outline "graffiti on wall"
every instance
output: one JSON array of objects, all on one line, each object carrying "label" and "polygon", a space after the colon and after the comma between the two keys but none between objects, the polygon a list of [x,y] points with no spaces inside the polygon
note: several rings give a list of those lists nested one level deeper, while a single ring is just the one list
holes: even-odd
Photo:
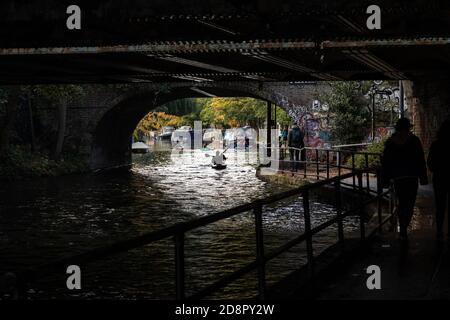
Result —
[{"label": "graffiti on wall", "polygon": [[[383,139],[384,138],[388,137],[394,132],[394,128],[392,127],[379,127],[375,128],[375,141],[379,141]],[[372,138],[371,136],[372,134],[370,128],[367,132],[366,138],[366,142],[370,142]]]},{"label": "graffiti on wall", "polygon": [[305,145],[309,147],[320,148],[331,148],[331,135],[330,131],[328,118],[316,113],[306,113],[302,119],[301,126],[304,130],[305,134]]},{"label": "graffiti on wall", "polygon": [[305,135],[305,146],[316,148],[331,148],[331,133],[328,112],[328,108],[326,105],[322,105],[318,100],[312,100],[309,105],[299,105],[283,99],[287,99],[284,97],[279,97],[280,101],[277,102],[283,103],[288,114],[299,127],[301,128]]}]

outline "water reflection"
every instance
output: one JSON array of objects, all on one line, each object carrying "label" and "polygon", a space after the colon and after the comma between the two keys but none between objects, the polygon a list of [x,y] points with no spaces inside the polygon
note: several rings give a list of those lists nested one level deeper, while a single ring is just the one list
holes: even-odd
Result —
[{"label": "water reflection", "polygon": [[[259,198],[286,190],[284,186],[268,184],[255,177],[255,158],[243,151],[227,151],[227,169],[222,171],[213,170],[209,164],[211,160],[201,151],[185,151],[175,154],[156,148],[151,153],[135,156],[133,169],[129,173],[73,176],[10,184],[1,186],[0,221],[1,258],[0,271],[16,270],[99,246],[226,209]],[[112,257],[103,261],[83,266],[83,290],[74,294],[65,289],[64,275],[48,277],[36,285],[36,292],[30,295],[35,298],[61,297],[90,298],[127,298],[170,299],[174,297],[174,277],[173,244],[170,239]],[[187,234],[186,247],[187,283],[188,293],[192,293],[221,276],[243,266],[254,258],[255,250],[253,217],[249,212],[195,230]],[[264,223],[266,252],[303,232],[302,202],[297,196],[265,208]],[[268,268],[268,283],[275,281],[304,262],[304,248],[300,246],[271,263]],[[251,297],[256,293],[256,274],[250,274],[214,296],[222,298]],[[312,208],[314,225],[324,221],[335,214],[332,206],[314,202]],[[322,248],[335,240],[336,230],[331,229],[328,233],[317,237],[316,242]]]}]

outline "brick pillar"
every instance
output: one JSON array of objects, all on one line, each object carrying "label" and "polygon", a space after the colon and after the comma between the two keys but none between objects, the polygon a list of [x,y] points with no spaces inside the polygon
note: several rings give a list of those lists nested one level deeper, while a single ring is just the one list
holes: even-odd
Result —
[{"label": "brick pillar", "polygon": [[426,79],[417,81],[405,81],[405,96],[408,109],[408,115],[414,125],[413,131],[421,140],[424,146],[425,150],[427,150],[435,138],[436,132],[443,121],[450,116],[450,79]]}]

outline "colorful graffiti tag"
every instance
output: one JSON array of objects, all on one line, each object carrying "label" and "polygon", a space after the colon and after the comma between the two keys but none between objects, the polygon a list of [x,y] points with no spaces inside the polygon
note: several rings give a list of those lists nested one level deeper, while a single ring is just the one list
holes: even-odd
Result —
[{"label": "colorful graffiti tag", "polygon": [[304,129],[305,135],[305,145],[309,147],[320,148],[331,148],[331,135],[329,127],[329,122],[328,117],[321,115],[317,113],[310,113],[308,112],[302,117],[300,125]]},{"label": "colorful graffiti tag", "polygon": [[[394,128],[392,127],[379,127],[375,128],[375,136],[374,140],[377,141],[379,141],[389,136],[394,132]],[[370,142],[372,139],[372,135],[371,130],[368,130],[367,133],[366,140],[365,138],[366,142]]]}]

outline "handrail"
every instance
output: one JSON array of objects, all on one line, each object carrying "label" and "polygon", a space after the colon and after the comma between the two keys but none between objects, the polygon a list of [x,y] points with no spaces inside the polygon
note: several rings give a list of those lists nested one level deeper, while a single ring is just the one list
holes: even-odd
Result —
[{"label": "handrail", "polygon": [[370,145],[370,143],[359,143],[355,144],[350,144],[336,145],[332,146],[332,148],[336,148],[353,147],[358,147]]},{"label": "handrail", "polygon": [[[179,233],[185,233],[200,227],[225,219],[229,218],[238,214],[252,210],[255,206],[268,204],[285,199],[298,194],[304,191],[326,185],[338,180],[347,178],[353,175],[349,173],[338,177],[331,178],[328,182],[325,180],[309,184],[274,195],[268,197],[263,199],[258,199],[248,203],[212,214],[185,222],[181,222],[165,228],[128,239],[115,242],[115,243],[90,250],[86,252],[57,260],[50,263],[46,263],[36,267],[32,270],[40,269],[38,270],[54,269],[61,266],[65,266],[69,262],[73,263],[78,262],[89,262],[98,258],[125,251],[142,246],[171,237]],[[31,270],[26,271],[28,274]]]},{"label": "handrail", "polygon": [[358,155],[381,156],[380,155],[382,154],[378,153],[369,152],[361,151],[356,151],[341,149],[335,150],[337,149],[330,148],[326,148],[306,147],[299,148],[286,146],[277,147],[269,146],[265,146],[265,148],[270,149],[291,150],[289,149],[301,151],[304,150],[309,150],[329,152],[336,153],[346,153]]},{"label": "handrail", "polygon": [[[270,161],[281,163],[290,163],[291,169],[297,171],[299,165],[303,165],[303,176],[306,180],[307,177],[315,177],[317,181],[323,178],[327,179],[331,176],[330,168],[337,168],[337,175],[340,176],[342,169],[352,170],[352,172],[356,170],[356,156],[360,155],[364,157],[363,164],[365,172],[366,190],[368,194],[374,192],[370,187],[370,174],[376,173],[380,168],[370,166],[369,157],[379,157],[381,161],[382,153],[364,152],[359,152],[351,150],[336,149],[318,148],[307,147],[299,148],[286,146],[278,147],[267,146],[267,149],[278,149],[282,151],[287,150],[295,150],[301,152],[302,156],[302,160],[287,160],[270,158]],[[351,158],[351,166],[342,164],[342,158],[345,156]],[[315,167],[315,175],[309,174],[307,169],[313,164]],[[354,175],[353,177],[351,186],[356,190],[356,179]],[[320,175],[321,167],[325,169],[325,177]],[[311,158],[306,151],[313,151],[312,160],[307,158]],[[336,164],[333,164],[331,155],[336,156]]]},{"label": "handrail", "polygon": [[[61,267],[67,267],[67,265],[85,263],[143,246],[161,240],[172,237],[175,241],[176,289],[176,299],[185,299],[185,276],[184,251],[185,233],[197,228],[252,210],[255,217],[256,243],[256,259],[245,266],[227,275],[190,297],[194,299],[202,298],[225,286],[249,272],[258,269],[259,297],[264,300],[266,290],[265,279],[265,264],[289,249],[303,241],[307,241],[307,254],[310,276],[314,277],[314,260],[312,236],[338,222],[339,242],[344,242],[343,227],[343,219],[350,215],[358,214],[360,218],[361,240],[365,241],[365,228],[362,213],[365,206],[374,202],[378,202],[378,215],[381,229],[382,216],[381,205],[381,199],[386,195],[381,188],[381,183],[377,183],[378,188],[377,195],[365,202],[361,202],[358,208],[342,212],[340,202],[342,180],[357,176],[360,191],[362,191],[362,177],[365,172],[364,170],[355,170],[352,172],[306,185],[262,199],[257,200],[207,216],[190,221],[176,224],[166,228],[148,233],[129,239],[120,241],[76,255],[68,257],[27,270],[19,275],[27,280],[32,282],[37,274],[47,273]],[[268,254],[264,254],[264,243],[262,219],[264,205],[270,204],[298,194],[302,195],[304,210],[305,232],[294,239],[286,243]],[[337,216],[311,229],[309,195],[311,190],[330,184],[334,185],[337,204]],[[390,216],[394,208],[391,206]]]}]

